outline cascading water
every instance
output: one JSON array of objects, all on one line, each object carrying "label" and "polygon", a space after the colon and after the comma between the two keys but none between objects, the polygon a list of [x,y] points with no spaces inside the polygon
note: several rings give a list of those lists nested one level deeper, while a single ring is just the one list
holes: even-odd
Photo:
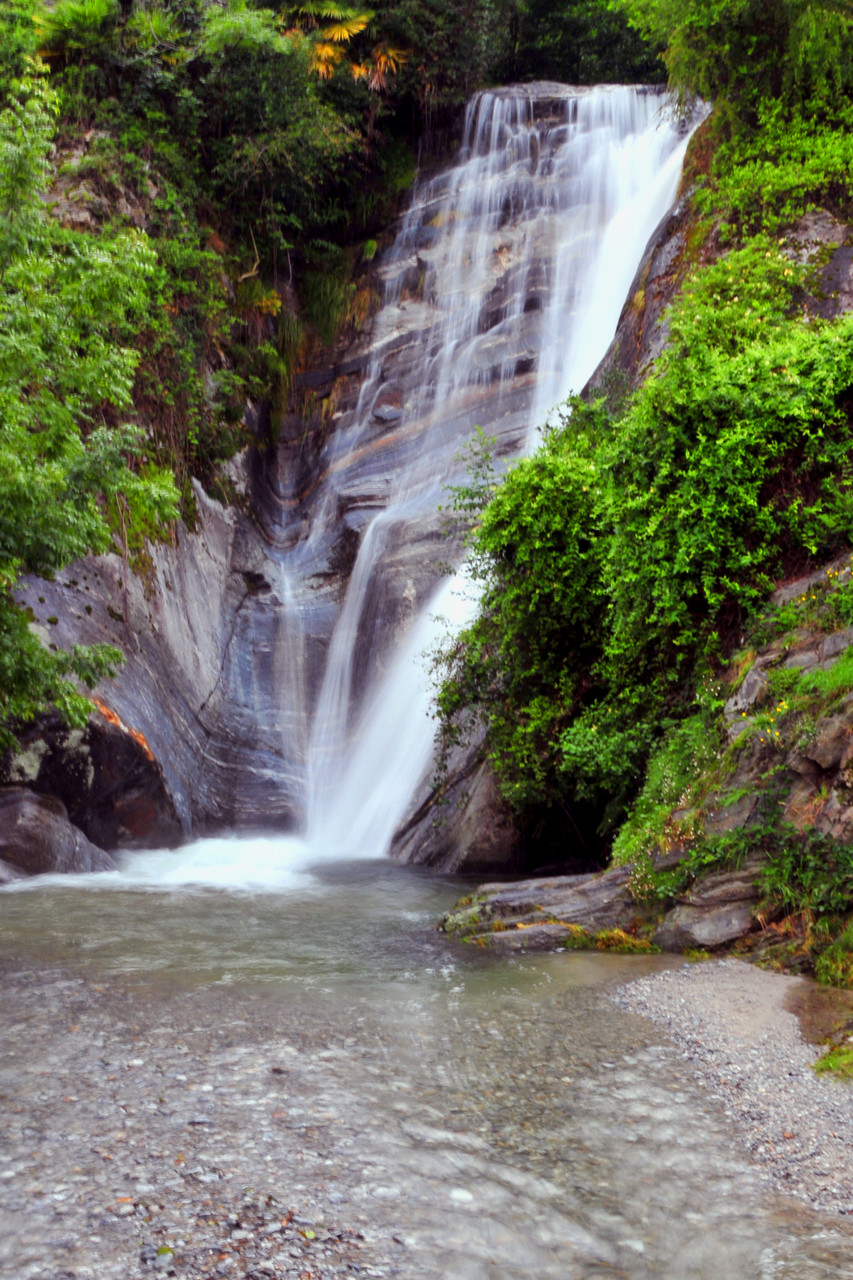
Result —
[{"label": "cascading water", "polygon": [[[455,167],[419,185],[385,269],[387,302],[377,321],[374,358],[362,391],[355,423],[335,447],[359,451],[384,416],[408,445],[404,459],[388,479],[386,503],[366,527],[330,652],[313,728],[309,768],[308,843],[316,850],[375,856],[384,853],[431,758],[433,727],[428,714],[430,692],[417,660],[448,624],[462,625],[472,606],[458,581],[435,591],[437,557],[427,550],[420,581],[407,584],[423,615],[419,624],[386,659],[391,668],[361,689],[354,687],[355,655],[366,645],[386,649],[383,637],[371,633],[371,611],[383,592],[383,562],[425,521],[430,525],[447,485],[460,478],[459,452],[478,422],[499,439],[500,452],[516,453],[529,446],[553,405],[584,384],[605,352],[642,250],[675,195],[687,138],[665,115],[666,99],[642,89],[602,88],[584,93],[549,85],[481,94],[468,106],[461,155]],[[387,349],[406,331],[409,311],[420,329],[409,363],[398,369],[389,394]]]},{"label": "cascading water", "polygon": [[[553,405],[586,382],[607,348],[643,248],[675,196],[688,135],[667,114],[668,99],[655,89],[616,87],[578,90],[549,83],[480,93],[468,107],[459,159],[453,166],[419,183],[397,237],[381,268],[387,296],[374,324],[370,359],[355,411],[341,418],[320,459],[318,483],[282,536],[278,658],[274,664],[285,746],[284,785],[296,796],[302,835],[253,845],[251,880],[277,883],[295,867],[333,856],[383,856],[430,766],[434,729],[429,713],[431,694],[423,656],[447,626],[459,628],[472,611],[471,593],[441,570],[451,551],[443,535],[440,509],[448,485],[465,479],[464,448],[479,424],[496,442],[497,455],[509,458],[529,449]],[[358,548],[328,641],[305,622],[315,604],[311,586],[329,566],[331,530],[344,531]],[[194,854],[177,853],[170,875],[221,882],[229,864],[238,863],[237,880],[249,873],[240,841],[204,841]]]}]

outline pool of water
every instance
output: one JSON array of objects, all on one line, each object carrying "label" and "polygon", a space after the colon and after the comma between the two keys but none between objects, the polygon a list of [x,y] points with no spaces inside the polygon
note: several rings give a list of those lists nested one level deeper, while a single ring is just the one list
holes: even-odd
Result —
[{"label": "pool of water", "polygon": [[[5,1208],[2,1276],[141,1275],[138,1245],[91,1231],[91,1187],[126,1187],[138,1200],[168,1194],[145,1165],[149,1147],[165,1148],[171,1125],[183,1124],[184,1146],[196,1139],[190,1106],[208,1105],[219,1148],[198,1153],[222,1180],[254,1159],[265,1177],[288,1181],[290,1196],[323,1197],[376,1233],[373,1274],[465,1280],[626,1276],[644,1280],[853,1277],[853,1239],[844,1220],[828,1218],[769,1190],[743,1153],[735,1129],[656,1028],[616,1007],[611,987],[674,959],[565,954],[499,959],[444,939],[435,924],[460,891],[459,883],[378,861],[310,863],[285,842],[208,842],[177,854],[136,855],[118,875],[42,882],[0,894],[0,968],[4,1014],[2,1092],[9,1177],[0,1170],[0,1219]],[[112,1125],[94,1082],[105,1061],[128,1080],[123,1137],[108,1165],[90,1155]],[[52,1251],[44,1216],[49,1193],[60,1197],[62,1222],[80,1222],[75,1265],[62,1270],[62,1238]],[[66,1158],[79,1172],[79,1193],[47,1186]],[[287,1120],[278,1122],[270,1081],[287,1083]],[[42,1242],[22,1268],[23,1241],[40,1231]],[[46,1114],[77,1136],[63,1145]],[[23,1180],[32,1174],[37,1190],[28,1201]],[[138,1212],[148,1231],[155,1209]]]}]

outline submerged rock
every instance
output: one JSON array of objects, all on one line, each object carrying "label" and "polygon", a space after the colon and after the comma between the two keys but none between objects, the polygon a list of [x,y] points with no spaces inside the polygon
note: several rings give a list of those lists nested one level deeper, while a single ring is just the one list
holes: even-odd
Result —
[{"label": "submerged rock", "polygon": [[[116,864],[110,855],[94,845],[70,822],[64,805],[55,797],[37,795],[25,788],[7,788],[0,791],[0,872],[4,863],[28,876],[49,873],[88,873],[115,869]],[[15,878],[14,871],[9,876],[10,880]]]}]

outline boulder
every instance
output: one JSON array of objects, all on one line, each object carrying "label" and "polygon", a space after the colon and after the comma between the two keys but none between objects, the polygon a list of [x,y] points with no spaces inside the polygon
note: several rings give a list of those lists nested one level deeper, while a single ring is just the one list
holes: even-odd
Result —
[{"label": "boulder", "polygon": [[95,846],[69,821],[65,807],[57,797],[37,795],[25,788],[0,789],[0,860],[28,875],[52,873],[86,873],[116,869],[111,856]]},{"label": "boulder", "polygon": [[389,856],[400,862],[428,867],[447,873],[511,872],[520,868],[522,856],[521,837],[510,811],[500,795],[492,771],[482,755],[482,745],[480,739],[452,753],[449,770],[441,788],[425,784],[426,794],[418,797],[420,802],[393,838]]},{"label": "boulder", "polygon": [[847,753],[853,730],[848,719],[844,717],[834,716],[819,721],[813,742],[803,750],[804,756],[818,765],[822,770],[826,771],[838,768]]},{"label": "boulder", "polygon": [[654,943],[667,951],[680,951],[696,948],[715,948],[736,940],[751,931],[755,922],[761,896],[756,884],[759,867],[758,861],[751,861],[741,868],[709,875],[697,884],[687,896],[667,914],[652,938]]},{"label": "boulder", "polygon": [[182,842],[182,829],[161,770],[142,734],[132,732],[103,702],[84,729],[69,729],[57,715],[46,715],[20,731],[20,750],[6,758],[0,767],[0,784],[23,785],[40,795],[55,796],[64,804],[70,820],[93,844],[105,849],[174,846]]},{"label": "boulder", "polygon": [[765,671],[754,667],[748,671],[736,692],[726,701],[724,711],[727,716],[733,717],[749,711],[765,700],[769,691],[769,680]]}]

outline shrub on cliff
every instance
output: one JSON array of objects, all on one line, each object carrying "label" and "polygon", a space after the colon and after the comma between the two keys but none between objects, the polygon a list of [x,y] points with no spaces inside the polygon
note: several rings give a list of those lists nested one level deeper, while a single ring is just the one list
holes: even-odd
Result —
[{"label": "shrub on cliff", "polygon": [[853,20],[848,6],[838,0],[616,0],[617,6],[646,38],[666,46],[663,57],[673,89],[684,99],[697,95],[714,102],[731,129],[754,128],[761,108],[770,101],[782,104],[788,111],[822,115],[834,113],[839,97],[853,89]]},{"label": "shrub on cliff", "polygon": [[64,652],[40,642],[12,598],[19,575],[28,571],[46,576],[89,550],[105,550],[111,545],[113,530],[152,529],[175,517],[176,497],[172,476],[149,463],[142,434],[121,419],[132,407],[132,389],[138,355],[129,344],[135,325],[147,306],[154,259],[146,237],[134,232],[96,239],[61,229],[49,218],[43,200],[57,99],[38,74],[22,84],[17,99],[0,114],[0,749],[11,742],[10,723],[28,718],[51,702],[71,721],[84,719],[89,706],[72,677],[90,686],[115,665],[120,655],[103,646]]},{"label": "shrub on cliff", "polygon": [[537,454],[514,468],[487,507],[472,542],[484,589],[480,616],[447,652],[439,707],[448,739],[466,707],[475,709],[487,723],[487,747],[506,798],[519,808],[541,803],[569,806],[584,800],[608,806],[607,823],[615,823],[638,785],[649,750],[667,724],[691,712],[703,672],[726,649],[751,610],[761,605],[778,574],[836,550],[853,536],[849,457],[853,444],[853,315],[832,323],[816,319],[801,308],[804,269],[775,241],[760,236],[689,279],[670,316],[671,342],[650,379],[619,412],[576,400],[561,429],[551,433]]}]

